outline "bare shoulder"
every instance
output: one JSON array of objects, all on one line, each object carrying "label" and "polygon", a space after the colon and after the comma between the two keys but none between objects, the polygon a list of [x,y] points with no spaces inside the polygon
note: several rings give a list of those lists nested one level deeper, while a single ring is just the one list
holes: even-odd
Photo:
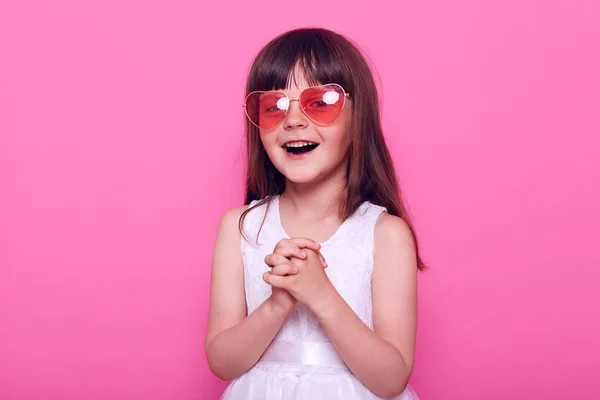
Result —
[{"label": "bare shoulder", "polygon": [[229,225],[230,224],[235,222],[237,224],[238,221],[242,214],[247,210],[249,206],[247,205],[241,205],[243,206],[238,206],[230,209],[225,212],[221,219],[221,224]]},{"label": "bare shoulder", "polygon": [[239,232],[239,221],[243,213],[248,209],[249,205],[244,205],[242,206],[234,207],[225,212],[221,218],[219,224],[218,232],[218,236],[225,235],[231,235],[235,236],[235,232]]},{"label": "bare shoulder", "polygon": [[413,234],[408,224],[401,218],[390,214],[386,212],[382,212],[376,223],[374,235],[375,237],[375,246],[381,248],[390,246],[399,248],[405,251],[409,250],[413,252],[415,251],[415,242]]},{"label": "bare shoulder", "polygon": [[374,255],[375,261],[374,270],[383,271],[395,270],[394,274],[403,270],[410,275],[417,270],[416,244],[411,228],[402,218],[383,212],[378,219],[375,226],[374,237]]}]

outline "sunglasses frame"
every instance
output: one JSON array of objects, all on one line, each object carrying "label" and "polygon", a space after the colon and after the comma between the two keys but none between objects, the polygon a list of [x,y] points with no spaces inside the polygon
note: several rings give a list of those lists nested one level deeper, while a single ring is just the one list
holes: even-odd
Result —
[{"label": "sunglasses frame", "polygon": [[316,121],[308,114],[302,104],[300,103],[300,108],[306,117],[307,117],[316,124],[322,126],[327,126],[332,124],[339,116],[343,110],[346,103],[346,99],[351,97],[349,93],[348,94],[340,84],[333,83],[326,84],[308,87],[301,92],[298,98],[291,98],[284,92],[280,90],[262,91],[254,91],[249,93],[245,98],[244,104],[241,106],[244,108],[245,114],[248,120],[255,126],[260,129],[267,130],[271,130],[280,125],[285,119],[289,111],[290,107],[287,108],[283,116],[279,122],[271,128],[266,129],[262,128],[253,121],[248,114],[247,105],[247,101],[250,96],[256,93],[281,93],[288,98],[289,102],[296,101],[300,102],[300,98],[302,97],[302,95],[306,90],[330,86],[335,86],[339,87],[344,95],[343,98],[343,103],[339,113],[332,121],[326,124],[323,124]]}]

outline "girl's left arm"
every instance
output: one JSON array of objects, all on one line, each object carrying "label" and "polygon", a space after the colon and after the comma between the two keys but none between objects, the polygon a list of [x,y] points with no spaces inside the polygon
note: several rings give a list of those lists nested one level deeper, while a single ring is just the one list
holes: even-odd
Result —
[{"label": "girl's left arm", "polygon": [[417,313],[417,263],[414,239],[408,225],[398,217],[383,213],[377,222],[375,229],[375,241],[374,264],[372,279],[373,317],[374,331],[369,328],[334,289],[327,294],[327,301],[319,302],[311,307],[343,359],[351,371],[367,388],[380,397],[388,398],[400,394],[406,387],[413,369],[416,337]]}]

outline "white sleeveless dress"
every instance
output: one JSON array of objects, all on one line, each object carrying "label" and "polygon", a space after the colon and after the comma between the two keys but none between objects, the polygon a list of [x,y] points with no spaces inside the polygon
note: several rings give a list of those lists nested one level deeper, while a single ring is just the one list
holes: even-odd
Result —
[{"label": "white sleeveless dress", "polygon": [[[346,366],[316,318],[307,307],[299,303],[289,315],[279,332],[256,365],[243,375],[231,382],[221,400],[349,400],[380,399],[358,381]],[[330,239],[321,244],[321,252],[329,264],[326,271],[331,282],[343,298],[368,327],[373,329],[372,313],[371,276],[373,265],[374,229],[378,217],[386,209],[365,201],[354,214],[348,218]],[[244,270],[247,310],[249,315],[271,295],[271,287],[263,281],[262,276],[269,268],[264,261],[265,257],[272,252],[277,242],[288,237],[281,224],[279,209],[279,196],[274,196],[271,201],[258,207],[247,214],[243,227],[244,234],[248,240],[241,239],[241,248]],[[402,394],[393,399],[399,400],[418,400],[417,394],[408,386]],[[256,239],[264,218],[264,225]],[[253,206],[259,201],[254,201],[249,206]]]}]

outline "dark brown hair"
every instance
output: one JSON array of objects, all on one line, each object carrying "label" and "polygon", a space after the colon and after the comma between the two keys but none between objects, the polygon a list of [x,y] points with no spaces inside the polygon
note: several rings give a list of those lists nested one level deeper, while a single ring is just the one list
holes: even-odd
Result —
[{"label": "dark brown hair", "polygon": [[[351,140],[347,168],[347,186],[339,216],[344,220],[353,214],[364,201],[385,207],[390,214],[400,217],[409,225],[417,247],[418,269],[423,270],[427,269],[419,255],[417,241],[413,226],[403,203],[392,160],[384,138],[381,126],[377,89],[370,68],[361,52],[345,37],[329,30],[317,28],[306,28],[289,31],[275,38],[260,51],[253,62],[247,80],[246,93],[259,90],[280,90],[289,87],[294,75],[295,68],[299,66],[310,85],[333,83],[340,84],[350,95],[353,101],[353,113],[351,123]],[[254,200],[262,200],[242,214],[239,225],[242,232],[243,220],[249,211],[269,201],[273,195],[281,194],[285,188],[285,178],[271,162],[261,142],[259,129],[246,120],[246,136],[247,160],[245,205],[250,204]]]}]

